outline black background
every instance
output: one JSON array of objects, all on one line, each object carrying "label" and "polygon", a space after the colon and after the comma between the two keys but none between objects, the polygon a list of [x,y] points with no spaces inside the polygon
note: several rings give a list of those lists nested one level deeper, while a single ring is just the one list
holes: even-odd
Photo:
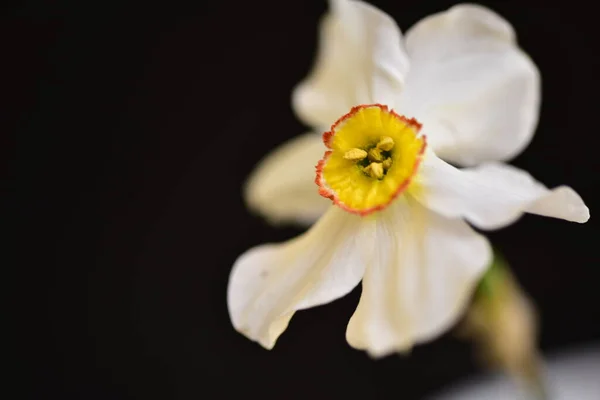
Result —
[{"label": "black background", "polygon": [[[262,242],[285,240],[301,232],[296,228],[274,229],[244,209],[240,187],[257,161],[277,144],[307,130],[291,113],[290,89],[308,73],[316,49],[318,19],[326,9],[325,1],[199,2],[187,7],[166,3],[156,5],[31,3],[14,6],[2,26],[3,97],[7,100],[2,113],[16,128],[17,140],[3,147],[10,177],[18,177],[19,198],[14,204],[25,247],[19,250],[17,265],[24,284],[13,301],[22,340],[16,371],[27,372],[24,388],[38,399],[153,399],[232,398],[243,395],[270,398],[340,398],[349,396],[418,399],[477,371],[469,346],[448,335],[432,343],[417,347],[410,357],[393,356],[376,362],[345,344],[344,330],[357,302],[360,289],[331,304],[297,314],[273,351],[267,351],[232,330],[226,309],[225,294],[230,265],[241,252]],[[598,203],[598,95],[600,88],[596,14],[591,3],[484,2],[514,24],[521,44],[542,70],[543,103],[538,132],[528,149],[514,161],[550,187],[567,183],[578,191],[591,209],[592,219],[585,225],[527,215],[518,224],[490,234],[540,308],[543,325],[541,346],[550,353],[579,346],[600,338],[597,226],[594,216]],[[449,8],[451,1],[372,1],[395,18],[404,30],[429,13]]]}]

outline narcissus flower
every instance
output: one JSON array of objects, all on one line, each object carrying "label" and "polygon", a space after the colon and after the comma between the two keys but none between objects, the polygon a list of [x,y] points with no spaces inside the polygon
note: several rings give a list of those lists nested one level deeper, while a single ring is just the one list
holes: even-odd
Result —
[{"label": "narcissus flower", "polygon": [[[526,212],[580,222],[588,220],[589,211],[575,191],[565,186],[550,190],[522,171],[499,162],[485,163],[473,168],[458,169],[437,157],[438,150],[454,161],[475,162],[489,157],[505,158],[524,146],[536,117],[514,104],[524,100],[505,95],[506,85],[538,86],[534,65],[515,48],[511,28],[495,14],[476,6],[455,7],[446,13],[427,18],[413,29],[413,54],[421,63],[420,87],[425,93],[410,91],[399,98],[408,64],[395,24],[388,16],[362,1],[333,1],[333,11],[325,25],[326,32],[341,34],[344,39],[325,51],[349,68],[360,69],[360,80],[349,81],[344,68],[334,71],[329,61],[320,60],[327,66],[300,88],[299,103],[324,117],[338,111],[342,101],[355,104],[339,114],[323,137],[315,179],[321,196],[330,200],[326,212],[306,233],[286,243],[261,245],[239,256],[230,275],[227,298],[231,321],[237,330],[266,348],[272,348],[296,311],[327,303],[347,294],[362,280],[362,296],[345,334],[350,345],[377,357],[408,349],[416,343],[432,339],[452,325],[463,310],[473,290],[492,258],[488,241],[472,229],[466,221],[481,229],[497,229],[513,222]],[[299,169],[315,167],[288,163],[296,157],[293,153],[274,162],[291,180]],[[481,141],[477,135],[491,130],[512,138],[494,146]],[[480,118],[490,107],[498,106],[496,96],[506,101],[501,114]],[[498,63],[502,71],[531,78],[534,82],[498,78]],[[424,109],[438,109],[437,118],[415,111],[412,99]],[[443,91],[425,90],[426,86],[446,81]],[[454,59],[466,46],[476,53]],[[426,45],[437,40],[446,43],[442,48]],[[334,92],[339,103],[326,102]],[[446,102],[453,96],[464,101]]]}]

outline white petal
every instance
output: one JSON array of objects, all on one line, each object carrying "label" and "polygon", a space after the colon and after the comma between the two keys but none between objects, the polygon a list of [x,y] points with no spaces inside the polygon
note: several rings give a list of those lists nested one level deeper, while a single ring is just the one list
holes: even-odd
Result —
[{"label": "white petal", "polygon": [[426,206],[448,217],[464,217],[478,228],[485,229],[497,229],[513,223],[525,212],[582,223],[589,219],[589,211],[580,196],[571,187],[561,186],[550,190],[523,170],[502,163],[488,163],[472,168],[458,169],[436,157],[433,153],[427,153],[416,180],[414,195]]},{"label": "white petal", "polygon": [[331,10],[322,21],[320,31],[320,43],[316,60],[312,70],[308,77],[295,88],[292,97],[293,106],[299,118],[311,126],[326,129],[355,105],[375,103],[391,104],[398,95],[403,86],[404,76],[408,68],[408,60],[401,46],[401,32],[392,18],[374,7],[361,1],[345,0],[331,0]]},{"label": "white petal", "polygon": [[363,275],[366,255],[372,253],[372,242],[369,238],[367,229],[362,229],[364,222],[360,217],[347,213],[332,205],[329,210],[311,229],[301,236],[285,243],[264,245],[250,249],[236,260],[230,276],[227,298],[230,317],[235,329],[268,349],[272,348],[280,334],[285,330],[293,314],[297,310],[327,303],[348,293],[359,283]]},{"label": "white petal", "polygon": [[399,351],[409,350],[414,344],[432,339],[452,326],[464,311],[473,289],[491,261],[491,250],[486,239],[475,232],[462,219],[448,219],[427,210],[415,201],[406,198],[397,200],[386,212],[386,218],[379,218],[376,240],[375,256],[367,268],[362,285],[363,289],[359,305],[349,323],[346,336],[350,346],[365,350],[373,357],[380,357]]},{"label": "white petal", "polygon": [[308,133],[289,140],[274,150],[260,162],[249,178],[245,188],[245,199],[249,208],[255,212],[267,218],[270,222],[275,224],[289,222],[305,225],[309,225],[315,222],[331,205],[331,201],[324,198],[318,194],[318,188],[315,182],[315,167],[323,155],[326,149],[320,136],[313,133]]},{"label": "white petal", "polygon": [[539,71],[530,58],[519,48],[511,25],[499,15],[481,6],[473,5],[458,5],[446,11],[424,18],[406,33],[406,47],[411,63],[411,70],[398,111],[416,117],[423,125],[423,130],[438,155],[445,160],[469,167],[485,161],[505,161],[517,155],[529,144],[538,122],[541,92]]}]

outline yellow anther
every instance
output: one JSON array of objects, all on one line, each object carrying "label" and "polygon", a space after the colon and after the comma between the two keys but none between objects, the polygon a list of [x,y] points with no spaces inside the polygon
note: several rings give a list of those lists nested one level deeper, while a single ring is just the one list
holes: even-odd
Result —
[{"label": "yellow anther", "polygon": [[384,174],[384,172],[383,167],[381,163],[373,162],[363,169],[367,174],[373,178],[379,179],[383,178]]},{"label": "yellow anther", "polygon": [[352,148],[354,149],[349,150],[344,154],[344,158],[348,160],[354,161],[358,161],[363,159],[367,157],[367,152],[364,150],[356,148]]},{"label": "yellow anther", "polygon": [[384,169],[387,170],[391,167],[392,163],[392,160],[389,156],[388,158],[384,160],[382,164]]},{"label": "yellow anther", "polygon": [[368,153],[368,157],[370,161],[375,162],[379,162],[383,161],[383,156],[381,155],[381,151],[379,148],[375,147],[371,149],[370,149]]},{"label": "yellow anther", "polygon": [[387,136],[382,136],[377,146],[377,148],[384,151],[388,151],[392,149],[394,146],[394,142],[392,138]]}]

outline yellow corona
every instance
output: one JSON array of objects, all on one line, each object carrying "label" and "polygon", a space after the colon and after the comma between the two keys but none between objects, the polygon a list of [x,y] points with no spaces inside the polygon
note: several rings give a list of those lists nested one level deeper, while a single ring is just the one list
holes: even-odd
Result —
[{"label": "yellow corona", "polygon": [[347,211],[364,216],[384,208],[395,198],[407,189],[416,173],[426,147],[426,137],[419,134],[421,126],[416,120],[400,116],[386,106],[378,104],[355,106],[350,112],[339,119],[323,137],[323,141],[329,149],[317,166],[317,175],[316,182],[320,187],[319,193]]}]

